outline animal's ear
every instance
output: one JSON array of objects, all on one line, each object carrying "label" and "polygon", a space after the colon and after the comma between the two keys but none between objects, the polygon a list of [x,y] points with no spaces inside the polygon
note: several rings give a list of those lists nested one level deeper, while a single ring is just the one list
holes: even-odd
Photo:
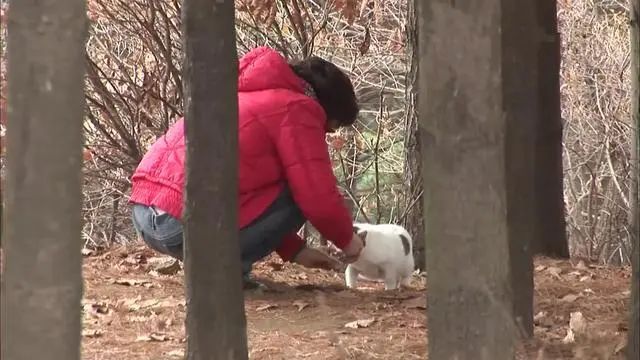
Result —
[{"label": "animal's ear", "polygon": [[360,237],[363,243],[363,247],[366,247],[366,243],[367,231],[363,231],[358,234]]},{"label": "animal's ear", "polygon": [[362,230],[359,227],[354,225],[353,227],[353,231],[356,235],[357,234]]},{"label": "animal's ear", "polygon": [[409,239],[405,236],[401,234],[399,236],[404,250],[404,254],[407,255],[409,255],[411,249],[410,247],[410,243]]}]

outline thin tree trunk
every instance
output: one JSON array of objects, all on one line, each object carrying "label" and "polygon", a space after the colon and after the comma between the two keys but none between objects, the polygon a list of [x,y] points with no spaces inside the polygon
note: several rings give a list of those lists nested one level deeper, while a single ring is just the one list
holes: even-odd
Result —
[{"label": "thin tree trunk", "polygon": [[404,184],[408,190],[405,197],[406,213],[404,219],[404,225],[413,238],[415,264],[418,269],[425,269],[425,256],[424,249],[425,245],[423,204],[422,193],[423,188],[421,162],[422,162],[417,111],[416,107],[418,70],[418,32],[416,18],[415,0],[408,0],[408,7],[406,28],[407,48],[407,56],[409,60],[409,68],[407,73],[405,94],[406,100],[405,151]]},{"label": "thin tree trunk", "polygon": [[533,282],[529,247],[533,225],[533,132],[536,116],[535,74],[536,70],[534,39],[535,29],[534,0],[491,0],[458,4],[444,0],[418,2],[420,64],[418,97],[423,160],[424,208],[426,219],[426,260],[428,281],[429,359],[513,359],[517,333],[530,334],[532,325],[531,299]]},{"label": "thin tree trunk", "polygon": [[558,31],[556,0],[538,0],[536,4],[538,26],[542,32],[542,36],[538,41],[538,93],[538,115],[535,131],[536,135],[535,170],[535,213],[536,217],[534,239],[532,246],[534,253],[557,258],[569,258],[569,251],[566,232],[566,225],[564,199],[563,191],[562,128],[560,94],[560,35]]},{"label": "thin tree trunk", "polygon": [[81,237],[81,177],[82,125],[84,110],[84,63],[86,27],[86,13],[84,0],[21,0],[12,2],[9,11],[8,34],[8,114],[11,120],[7,124],[7,157],[5,221],[3,225],[4,272],[2,276],[1,359],[22,360],[46,359],[57,360],[80,360],[82,278]]},{"label": "thin tree trunk", "polygon": [[241,275],[240,256],[237,222],[237,145],[238,118],[237,97],[238,66],[235,42],[234,1],[185,0],[182,7],[184,48],[186,52],[184,65],[185,123],[187,142],[186,158],[185,227],[185,265],[187,312],[186,320],[187,334],[187,360],[219,359],[242,360],[248,359],[245,317]]},{"label": "thin tree trunk", "polygon": [[639,287],[640,281],[640,166],[640,23],[640,0],[632,0],[631,5],[631,60],[632,114],[634,127],[631,152],[632,176],[631,192],[629,197],[631,206],[630,232],[633,244],[632,261],[633,270],[631,287],[632,291],[628,345],[628,360],[640,359],[640,291]]},{"label": "thin tree trunk", "polygon": [[539,0],[502,0],[501,7],[502,16],[501,37],[502,108],[506,123],[505,150],[505,163],[507,191],[507,216],[511,273],[511,289],[514,303],[513,308],[518,334],[525,337],[533,337],[533,264],[531,246],[534,241],[534,233],[536,225],[535,162],[536,141],[535,133],[539,103],[537,90],[538,64],[536,57],[536,43],[538,32],[536,25],[535,8]]}]

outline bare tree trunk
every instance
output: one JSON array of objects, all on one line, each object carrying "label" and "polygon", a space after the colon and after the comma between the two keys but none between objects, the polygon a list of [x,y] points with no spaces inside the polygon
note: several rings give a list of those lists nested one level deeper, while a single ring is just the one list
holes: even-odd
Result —
[{"label": "bare tree trunk", "polygon": [[501,41],[502,108],[506,123],[505,150],[505,163],[507,191],[507,217],[511,272],[511,288],[514,304],[513,310],[519,335],[529,337],[533,336],[533,264],[531,246],[534,242],[534,235],[536,219],[535,154],[536,149],[535,132],[538,115],[537,73],[536,42],[539,33],[536,27],[535,7],[539,0],[502,0],[501,7],[502,16]]},{"label": "bare tree trunk", "polygon": [[404,225],[413,237],[415,265],[419,269],[425,269],[425,255],[424,251],[425,243],[423,204],[422,196],[423,192],[421,161],[422,162],[417,111],[416,106],[416,96],[418,73],[418,32],[416,18],[415,0],[408,0],[408,7],[406,28],[407,48],[407,56],[409,60],[409,68],[407,73],[405,94],[406,100],[405,153],[404,181],[407,192],[405,198],[406,213],[404,219]]},{"label": "bare tree trunk", "polygon": [[631,8],[631,61],[632,113],[634,128],[631,152],[632,176],[631,193],[629,198],[631,206],[630,232],[633,244],[632,259],[632,293],[630,317],[630,327],[628,342],[628,360],[640,358],[640,291],[639,287],[640,281],[640,169],[640,22],[640,0],[633,0],[630,2]]},{"label": "bare tree trunk", "polygon": [[182,9],[185,56],[184,69],[185,121],[187,144],[186,162],[185,225],[185,267],[187,310],[186,324],[187,330],[187,360],[219,359],[240,360],[248,359],[246,331],[237,222],[237,141],[238,122],[237,95],[238,65],[235,41],[234,14],[234,1],[219,0],[214,3],[207,0],[185,0]]},{"label": "bare tree trunk", "polygon": [[562,127],[560,95],[560,36],[558,30],[556,0],[540,0],[536,2],[538,26],[542,31],[543,36],[539,39],[538,50],[538,115],[535,131],[536,135],[535,170],[535,213],[536,217],[534,239],[532,246],[534,253],[559,258],[569,258],[569,250],[567,241],[563,186],[562,137],[563,132]]},{"label": "bare tree trunk", "polygon": [[84,63],[86,27],[85,1],[81,0],[21,0],[12,2],[9,10],[8,37],[8,114],[11,119],[7,125],[7,139],[6,210],[3,230],[4,269],[1,294],[2,319],[2,359],[21,360],[47,359],[56,360],[69,360],[80,359],[82,277],[81,238],[81,177],[82,125],[84,110]]},{"label": "bare tree trunk", "polygon": [[424,205],[426,220],[426,260],[428,281],[429,359],[513,359],[515,337],[521,331],[528,335],[531,331],[531,297],[533,283],[529,247],[533,224],[533,127],[536,116],[535,74],[536,70],[534,39],[535,29],[534,0],[490,0],[457,4],[444,0],[434,0],[427,3],[419,2],[419,41],[420,55],[419,92],[420,138],[423,156],[422,171],[425,186]]}]

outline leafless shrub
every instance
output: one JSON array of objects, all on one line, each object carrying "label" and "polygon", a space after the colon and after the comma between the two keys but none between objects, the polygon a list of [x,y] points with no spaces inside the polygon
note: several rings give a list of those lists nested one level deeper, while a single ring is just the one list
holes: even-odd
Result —
[{"label": "leafless shrub", "polygon": [[[87,48],[87,96],[88,112],[86,124],[87,151],[85,191],[85,237],[92,243],[124,241],[132,236],[125,204],[130,184],[128,178],[152,141],[164,132],[182,113],[180,21],[180,5],[178,1],[129,0],[94,0],[89,3],[89,15],[92,26]],[[342,141],[344,145],[334,147],[332,152],[343,188],[363,218],[383,219],[398,217],[402,162],[402,130],[404,53],[402,31],[404,9],[400,8],[401,2],[369,1],[356,9],[356,2],[294,1],[273,0],[261,2],[249,1],[239,2],[237,14],[237,40],[240,55],[259,44],[272,46],[291,59],[314,53],[331,60],[352,74],[357,93],[362,101],[362,114],[360,124],[333,137],[332,145]]]},{"label": "leafless shrub", "polygon": [[[329,138],[336,174],[357,216],[366,221],[395,221],[402,218],[413,199],[405,199],[402,180],[403,156],[406,58],[404,33],[406,2],[399,0],[332,0],[270,0],[266,1],[244,0],[237,3],[237,41],[240,55],[258,45],[270,45],[291,59],[315,53],[332,61],[351,73],[362,107],[360,121],[351,129],[345,129]],[[85,238],[93,244],[132,239],[126,204],[130,175],[148,146],[182,114],[180,4],[179,0],[89,0],[89,13],[92,25],[87,46],[87,105],[85,169]],[[628,141],[630,133],[629,81],[628,0],[561,0],[558,12],[563,41],[562,84],[563,117],[565,121],[564,147],[565,175],[565,196],[572,254],[607,262],[627,262],[630,249],[629,237],[625,230],[628,223],[630,160]],[[4,110],[4,61],[0,61],[0,111]]]},{"label": "leafless shrub", "polygon": [[630,160],[629,142],[631,125],[630,112],[628,6],[626,1],[573,0],[560,2],[559,17],[563,41],[562,84],[563,117],[565,121],[564,148],[565,171],[565,196],[572,254],[604,262],[627,262],[630,252],[629,237],[625,229],[628,223]]},{"label": "leafless shrub", "polygon": [[147,147],[159,135],[165,132],[171,123],[182,114],[181,58],[179,16],[180,9],[178,1],[126,0],[97,0],[89,2],[88,10],[92,24],[87,46],[87,119],[85,123],[85,133],[88,152],[85,164],[85,238],[93,243],[108,242],[130,238],[131,227],[127,217],[125,195],[130,185],[128,179]]}]

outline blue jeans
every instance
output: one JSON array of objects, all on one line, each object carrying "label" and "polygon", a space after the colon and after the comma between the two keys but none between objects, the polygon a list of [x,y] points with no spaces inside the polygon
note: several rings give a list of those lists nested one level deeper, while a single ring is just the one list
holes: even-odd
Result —
[{"label": "blue jeans", "polygon": [[[306,220],[293,199],[288,188],[285,188],[263,214],[239,231],[242,268],[243,273],[246,277],[250,272],[254,263],[272,253],[281,243],[285,235],[300,229]],[[183,259],[183,225],[179,220],[166,213],[161,214],[152,207],[134,204],[132,208],[132,220],[137,233],[149,247],[159,252],[181,260]]]}]

